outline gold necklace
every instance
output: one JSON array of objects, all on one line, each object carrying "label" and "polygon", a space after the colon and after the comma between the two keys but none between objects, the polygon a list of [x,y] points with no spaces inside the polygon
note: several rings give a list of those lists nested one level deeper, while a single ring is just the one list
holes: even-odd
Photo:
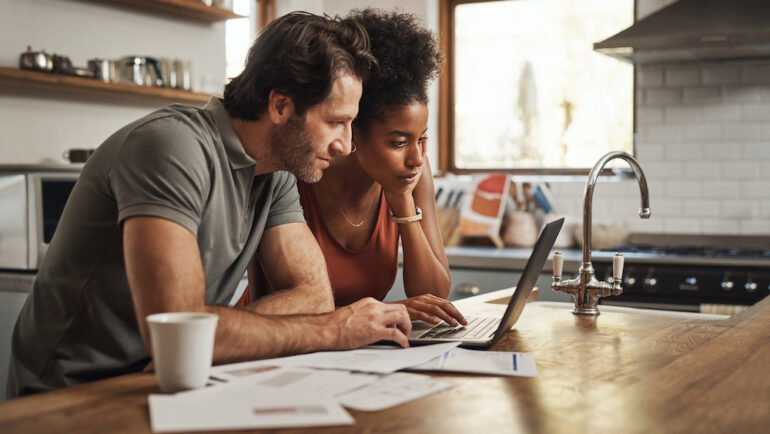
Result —
[{"label": "gold necklace", "polygon": [[380,201],[378,200],[373,203],[365,213],[364,216],[359,223],[353,223],[348,217],[345,213],[342,208],[338,208],[340,212],[347,222],[354,227],[361,227],[363,224],[365,220],[367,215],[371,212],[372,209],[374,204],[378,203]]}]

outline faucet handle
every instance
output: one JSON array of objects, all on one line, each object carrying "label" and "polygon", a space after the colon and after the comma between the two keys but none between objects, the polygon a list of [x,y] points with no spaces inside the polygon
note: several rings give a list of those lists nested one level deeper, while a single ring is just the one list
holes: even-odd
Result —
[{"label": "faucet handle", "polygon": [[563,254],[560,250],[553,253],[553,272],[554,278],[559,279],[561,278],[563,269]]},{"label": "faucet handle", "polygon": [[622,278],[624,262],[624,256],[620,253],[616,253],[613,259],[613,277],[615,281],[620,281]]}]

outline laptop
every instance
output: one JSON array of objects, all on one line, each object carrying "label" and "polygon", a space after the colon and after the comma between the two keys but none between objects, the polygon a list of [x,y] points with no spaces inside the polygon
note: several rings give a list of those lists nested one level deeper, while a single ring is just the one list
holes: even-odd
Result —
[{"label": "laptop", "polygon": [[515,290],[502,317],[466,317],[468,325],[453,327],[443,322],[436,325],[414,320],[412,330],[408,337],[410,345],[421,345],[445,342],[461,342],[460,347],[487,348],[493,345],[507,333],[519,318],[524,308],[559,233],[564,221],[563,217],[547,224],[541,233],[522,273]]}]

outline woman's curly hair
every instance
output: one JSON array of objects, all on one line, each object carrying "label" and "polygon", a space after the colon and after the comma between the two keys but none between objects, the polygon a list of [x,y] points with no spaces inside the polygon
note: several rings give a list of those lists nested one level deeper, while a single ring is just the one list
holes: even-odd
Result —
[{"label": "woman's curly hair", "polygon": [[365,134],[373,120],[384,122],[388,111],[397,108],[406,106],[415,102],[428,103],[427,90],[430,81],[438,75],[443,59],[433,33],[423,27],[416,16],[407,13],[389,12],[371,8],[351,11],[350,17],[361,24],[369,35],[372,53],[380,66],[379,72],[372,80],[365,84],[360,102],[358,115],[353,124],[360,131]]}]

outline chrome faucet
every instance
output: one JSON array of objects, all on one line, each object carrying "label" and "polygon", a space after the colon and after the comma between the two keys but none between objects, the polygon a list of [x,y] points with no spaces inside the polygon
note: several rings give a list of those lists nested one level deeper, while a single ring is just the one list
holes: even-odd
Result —
[{"label": "chrome faucet", "polygon": [[637,161],[629,154],[622,152],[610,152],[602,157],[594,166],[589,174],[584,193],[582,262],[578,271],[578,278],[562,281],[563,255],[559,250],[553,254],[553,271],[554,275],[552,287],[555,291],[560,291],[572,294],[575,300],[574,314],[598,315],[599,311],[596,306],[599,298],[611,295],[618,295],[622,293],[622,287],[623,257],[621,253],[616,253],[613,259],[613,277],[611,283],[598,281],[595,277],[591,259],[592,198],[597,179],[607,162],[613,159],[620,158],[628,162],[634,172],[640,187],[641,197],[641,207],[638,215],[643,219],[648,219],[650,215],[648,188],[645,176]]}]

